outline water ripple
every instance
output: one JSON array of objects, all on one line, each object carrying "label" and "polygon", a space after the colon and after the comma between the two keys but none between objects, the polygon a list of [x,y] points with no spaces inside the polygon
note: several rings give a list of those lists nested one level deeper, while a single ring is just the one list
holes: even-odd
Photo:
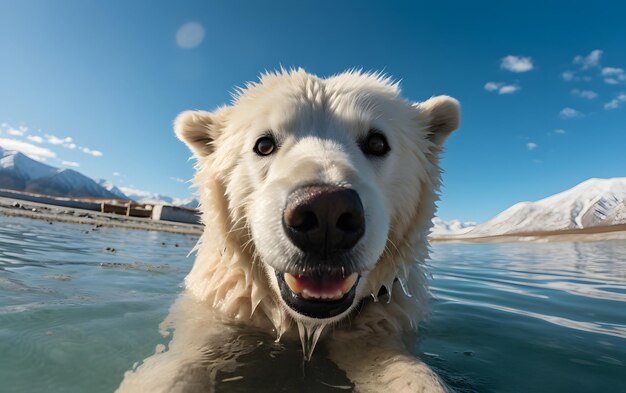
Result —
[{"label": "water ripple", "polygon": [[525,391],[558,393],[619,391],[618,385],[623,384],[623,366],[626,362],[626,244],[621,240],[583,243],[509,244],[439,244],[433,247],[432,260],[429,265],[432,276],[431,287],[434,298],[431,316],[423,325],[419,351],[437,356],[424,356],[425,361],[438,369],[448,382],[460,391],[501,392]]},{"label": "water ripple", "polygon": [[525,310],[522,310],[490,303],[475,302],[449,296],[441,295],[438,299],[459,303],[470,306],[477,307],[482,307],[500,311],[507,313],[511,313],[538,319],[560,326],[572,329],[593,333],[603,334],[621,338],[626,338],[626,326],[619,324],[605,324],[579,321],[551,315],[542,314]]}]

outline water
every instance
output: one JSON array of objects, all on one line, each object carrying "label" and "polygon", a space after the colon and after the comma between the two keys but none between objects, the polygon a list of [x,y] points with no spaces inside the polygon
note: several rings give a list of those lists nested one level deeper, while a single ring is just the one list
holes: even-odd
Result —
[{"label": "water", "polygon": [[[440,373],[447,382],[461,392],[626,392],[626,242],[609,241],[588,243],[478,245],[434,244],[431,264],[433,299],[431,316],[423,325],[414,352]],[[0,392],[111,392],[118,386],[125,372],[168,342],[157,328],[167,316],[194,258],[185,258],[197,239],[192,236],[65,224],[0,216]],[[341,371],[325,360],[325,347],[318,344],[310,363],[303,365],[300,343],[274,342],[273,336],[253,330],[222,341],[239,350],[239,357],[219,370],[217,391],[258,391],[261,385],[272,391],[349,391],[351,386]],[[216,349],[202,353],[204,363],[224,359]],[[237,331],[230,327],[224,334]],[[206,323],[198,315],[198,324]]]},{"label": "water", "polygon": [[430,318],[424,325],[419,351],[429,364],[447,374],[449,382],[460,390],[488,392],[626,392],[626,241],[604,241],[587,243],[517,244],[474,245],[470,244],[440,244],[433,247],[431,289],[436,298]]},{"label": "water", "polygon": [[[185,257],[198,239],[188,236],[164,233],[57,223],[49,224],[45,221],[0,216],[0,392],[112,392],[119,384],[125,370],[154,351],[155,345],[163,340],[157,329],[158,324],[162,321],[181,286],[182,280],[193,260]],[[115,251],[106,251],[111,246]]]}]

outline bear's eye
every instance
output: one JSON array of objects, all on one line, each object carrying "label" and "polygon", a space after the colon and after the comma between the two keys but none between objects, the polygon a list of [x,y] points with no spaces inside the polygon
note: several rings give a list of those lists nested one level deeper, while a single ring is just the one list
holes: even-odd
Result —
[{"label": "bear's eye", "polygon": [[274,140],[271,136],[263,136],[257,140],[253,149],[256,154],[260,156],[267,156],[273,153],[276,149],[276,144]]},{"label": "bear's eye", "polygon": [[378,131],[374,130],[375,131],[371,132],[361,144],[361,148],[364,154],[374,156],[381,157],[387,154],[390,150],[389,145],[384,135]]}]

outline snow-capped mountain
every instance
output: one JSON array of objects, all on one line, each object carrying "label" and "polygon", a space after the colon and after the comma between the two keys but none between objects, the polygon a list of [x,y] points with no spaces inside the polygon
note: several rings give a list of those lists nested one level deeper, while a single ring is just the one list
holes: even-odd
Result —
[{"label": "snow-capped mountain", "polygon": [[0,188],[54,196],[100,198],[111,199],[131,200],[142,203],[172,205],[195,209],[198,205],[198,200],[194,198],[174,198],[164,195],[126,187],[118,187],[110,181],[102,179],[97,182],[81,173],[71,169],[60,169],[37,161],[17,151],[7,150],[0,147]]},{"label": "snow-capped mountain", "polygon": [[462,222],[456,219],[455,220],[445,221],[437,217],[432,219],[433,225],[430,235],[431,237],[454,235],[460,235],[468,232],[472,230],[477,225],[476,222]]},{"label": "snow-capped mountain", "polygon": [[133,200],[127,196],[116,186],[111,182],[107,180],[103,179],[99,179],[97,183],[101,186],[106,189],[110,192],[117,196],[118,199],[127,200]]},{"label": "snow-capped mountain", "polygon": [[161,204],[174,205],[174,198],[164,195],[150,192],[128,187],[119,187],[120,191],[126,195],[133,200],[142,203],[157,204]]},{"label": "snow-capped mountain", "polygon": [[57,172],[50,176],[40,178],[30,181],[24,189],[24,191],[41,194],[60,196],[85,197],[114,199],[118,197],[99,185],[92,179],[72,169],[59,169]]},{"label": "snow-capped mountain", "polygon": [[116,198],[116,196],[89,178],[76,171],[69,169],[59,169],[34,160],[19,152],[7,150],[0,148],[0,188],[4,188],[19,191],[24,191],[55,196],[73,197]]},{"label": "snow-capped mountain", "polygon": [[626,223],[626,201],[623,201],[622,203],[616,206],[607,213],[603,222],[604,225],[613,225],[622,224]]},{"label": "snow-capped mountain", "polygon": [[15,189],[23,189],[29,181],[44,177],[53,175],[59,169],[54,167],[47,165],[32,159],[25,155],[16,151],[5,150],[0,147],[0,187]]},{"label": "snow-capped mountain", "polygon": [[129,198],[140,203],[153,204],[161,204],[170,205],[188,208],[197,208],[199,204],[197,198],[177,198],[168,196],[161,194],[150,192],[128,187],[119,187],[119,190]]},{"label": "snow-capped mountain", "polygon": [[183,207],[191,209],[196,209],[199,207],[199,203],[198,199],[194,198],[186,198],[182,199],[179,199],[179,204],[176,205],[182,207]]},{"label": "snow-capped mountain", "polygon": [[620,224],[626,223],[626,178],[620,178],[602,179],[592,178],[568,190],[535,202],[523,202],[516,204],[484,223],[465,233],[463,237],[480,237],[519,233],[542,232]]}]

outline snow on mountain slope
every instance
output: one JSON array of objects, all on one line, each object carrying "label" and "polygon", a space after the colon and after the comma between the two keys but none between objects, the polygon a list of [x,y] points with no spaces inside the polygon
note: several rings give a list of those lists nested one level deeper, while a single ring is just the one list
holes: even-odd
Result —
[{"label": "snow on mountain slope", "polygon": [[159,204],[163,204],[172,205],[174,201],[174,198],[156,193],[154,193],[137,189],[128,187],[119,187],[120,190],[131,199],[141,203]]},{"label": "snow on mountain slope", "polygon": [[161,204],[177,206],[188,208],[197,208],[199,201],[195,198],[176,198],[156,193],[150,192],[128,187],[119,187],[119,190],[129,198],[141,203],[156,204]]},{"label": "snow on mountain slope", "polygon": [[110,198],[117,198],[114,194],[97,184],[90,178],[76,171],[69,169],[60,169],[37,161],[19,152],[0,148],[0,187],[20,191],[24,191],[54,196],[75,197]]},{"label": "snow on mountain slope", "polygon": [[107,180],[103,179],[99,179],[97,183],[113,194],[116,195],[117,198],[125,200],[131,200],[131,198],[130,198],[123,193],[120,189],[111,182]]},{"label": "snow on mountain slope", "polygon": [[0,188],[57,196],[72,197],[85,197],[130,200],[134,200],[142,203],[163,204],[193,208],[199,206],[196,198],[174,198],[160,194],[147,192],[131,188],[115,186],[112,182],[102,179],[97,182],[81,173],[71,169],[60,169],[37,161],[19,152],[11,150],[6,150],[0,147]]},{"label": "snow on mountain slope", "polygon": [[92,179],[78,172],[71,169],[60,169],[53,175],[36,179],[29,182],[25,187],[24,191],[42,194],[58,196],[84,197],[99,198],[109,198],[114,199],[118,197],[99,185]]},{"label": "snow on mountain slope", "polygon": [[603,221],[605,225],[611,225],[622,224],[626,223],[626,199],[622,203],[616,206],[608,212]]},{"label": "snow on mountain slope", "polygon": [[[620,178],[602,179],[592,178],[568,190],[535,202],[523,202],[516,204],[465,234],[467,237],[482,236],[490,236],[506,234],[542,231],[550,231],[608,225],[626,222],[614,222],[622,216],[617,209],[623,209],[624,201],[626,201],[626,178]],[[608,216],[612,220],[607,220]]]},{"label": "snow on mountain slope", "polygon": [[176,205],[177,206],[178,206],[191,209],[196,209],[199,207],[199,203],[198,199],[194,198],[178,198],[174,201]]},{"label": "snow on mountain slope", "polygon": [[468,232],[472,230],[477,224],[474,222],[462,222],[456,219],[455,220],[445,221],[437,217],[432,219],[433,225],[431,229],[430,236],[433,237],[451,235],[460,235]]},{"label": "snow on mountain slope", "polygon": [[52,175],[57,171],[57,168],[39,162],[17,151],[5,150],[0,147],[0,171],[9,171],[14,175],[26,180],[31,180]]}]

